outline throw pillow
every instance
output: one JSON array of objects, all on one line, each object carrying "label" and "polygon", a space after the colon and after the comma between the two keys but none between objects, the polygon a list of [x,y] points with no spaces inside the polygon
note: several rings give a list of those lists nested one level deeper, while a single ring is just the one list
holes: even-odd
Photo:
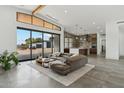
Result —
[{"label": "throw pillow", "polygon": [[45,62],[49,62],[49,58],[42,58],[42,62],[47,63]]},{"label": "throw pillow", "polygon": [[61,52],[56,52],[51,55],[54,57],[60,57],[61,56]]},{"label": "throw pillow", "polygon": [[37,58],[39,59],[37,60],[42,60],[42,56],[41,56]]}]

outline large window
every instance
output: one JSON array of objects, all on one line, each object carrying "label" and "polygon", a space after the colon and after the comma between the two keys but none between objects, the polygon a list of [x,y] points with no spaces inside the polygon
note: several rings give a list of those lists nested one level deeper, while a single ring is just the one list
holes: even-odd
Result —
[{"label": "large window", "polygon": [[44,36],[44,57],[48,57],[50,53],[51,55],[52,51],[52,34],[44,33],[43,38]]},{"label": "large window", "polygon": [[41,19],[37,17],[34,17],[33,15],[33,19],[32,22],[33,20],[32,24],[35,25],[42,27],[43,27],[44,23],[42,22],[45,22]]},{"label": "large window", "polygon": [[31,43],[32,42],[31,46],[32,50],[32,57],[33,59],[39,57],[37,56],[42,56],[43,54],[42,50],[43,46],[43,43],[42,32],[36,32],[32,31],[32,36],[31,41],[32,39]]},{"label": "large window", "polygon": [[49,22],[47,22],[47,21],[35,16],[33,16],[29,14],[17,12],[17,17],[16,15],[17,19],[15,19],[19,22],[21,22],[30,24],[35,25],[40,27],[44,27],[49,29],[61,31],[61,27]]},{"label": "large window", "polygon": [[47,57],[54,52],[59,52],[60,50],[60,35],[51,33],[47,33],[40,31],[29,30],[20,28],[18,28],[17,31],[17,48],[18,56],[19,60],[23,61],[24,60],[35,59],[40,56]]},{"label": "large window", "polygon": [[27,23],[31,24],[31,16],[27,14],[21,13],[17,13],[17,21]]},{"label": "large window", "polygon": [[52,29],[52,24],[48,22],[45,21],[44,23],[44,27],[47,28]]},{"label": "large window", "polygon": [[31,45],[31,39],[30,41],[31,37],[30,39],[31,34],[30,31],[21,29],[17,29],[17,48],[18,56],[19,60],[31,59],[31,53],[30,55],[31,51],[30,49]]}]

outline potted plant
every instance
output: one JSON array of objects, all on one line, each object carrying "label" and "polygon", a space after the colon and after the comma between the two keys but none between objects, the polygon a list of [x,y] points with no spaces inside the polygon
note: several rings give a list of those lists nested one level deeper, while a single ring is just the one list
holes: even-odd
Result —
[{"label": "potted plant", "polygon": [[6,71],[10,69],[12,68],[10,67],[14,64],[17,65],[19,61],[18,60],[17,56],[17,52],[15,52],[9,53],[7,50],[3,52],[0,56],[0,63],[3,69]]}]

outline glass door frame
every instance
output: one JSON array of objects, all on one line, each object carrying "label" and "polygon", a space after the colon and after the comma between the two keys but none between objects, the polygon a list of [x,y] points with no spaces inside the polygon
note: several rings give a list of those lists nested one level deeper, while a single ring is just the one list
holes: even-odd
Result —
[{"label": "glass door frame", "polygon": [[[31,40],[31,37],[32,37],[32,30],[28,29],[17,27],[17,30],[16,31],[19,29],[21,30],[27,30],[29,32],[29,35],[30,37],[29,38],[30,38],[30,44],[29,44],[30,47],[32,47],[32,40]],[[22,60],[19,60],[20,62],[23,62],[24,61],[32,60],[32,54],[31,54],[32,53],[32,50],[31,49],[29,50],[31,52],[29,53],[30,58],[27,58],[27,59],[22,59]],[[16,49],[17,49],[17,41],[16,41]],[[17,34],[16,34],[16,37],[17,37]],[[17,33],[17,32],[16,32]],[[17,39],[16,39],[17,40]],[[18,51],[17,52],[18,52]]]},{"label": "glass door frame", "polygon": [[[17,29],[27,30],[30,31],[30,42],[31,40],[30,48],[31,46],[30,53],[30,59],[20,60],[19,61],[21,62],[30,60],[34,60],[32,57],[32,39],[31,41],[32,37],[32,32],[41,32],[43,40],[44,42],[44,33],[46,33],[51,34],[52,38],[53,38],[53,35],[58,35],[59,37],[59,53],[60,51],[60,47],[61,49],[60,43],[61,45],[61,39],[60,41],[61,37],[60,34],[53,33],[49,32],[43,31],[32,29],[21,27],[17,27]],[[44,43],[43,41],[42,54],[44,58]],[[51,43],[52,41],[52,43],[51,47],[52,45],[51,49],[53,54],[53,39],[52,39]]]}]

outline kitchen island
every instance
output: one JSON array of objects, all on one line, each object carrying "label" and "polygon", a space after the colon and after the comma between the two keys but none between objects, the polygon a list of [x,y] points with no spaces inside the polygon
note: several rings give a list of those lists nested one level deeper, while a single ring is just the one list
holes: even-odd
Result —
[{"label": "kitchen island", "polygon": [[88,49],[86,48],[65,48],[64,51],[66,53],[75,53],[85,55],[87,56],[88,54]]}]

